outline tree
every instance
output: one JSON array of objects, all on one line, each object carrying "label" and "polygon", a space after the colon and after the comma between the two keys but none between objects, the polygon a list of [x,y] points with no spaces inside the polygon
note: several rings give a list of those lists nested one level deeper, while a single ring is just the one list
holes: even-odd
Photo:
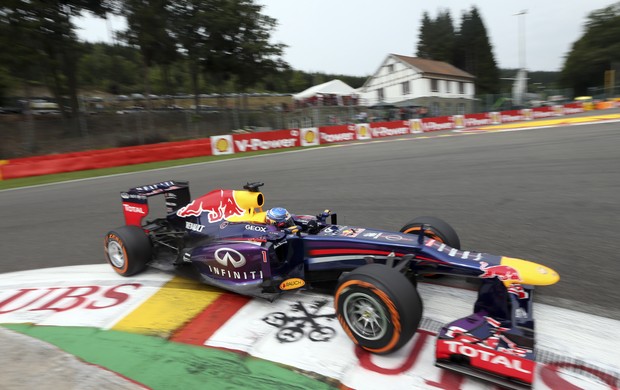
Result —
[{"label": "tree", "polygon": [[427,12],[424,12],[420,32],[417,51],[417,56],[423,58],[451,63],[453,59],[453,55],[455,42],[455,32],[452,19],[449,10],[439,11],[437,18],[433,20],[429,16]]},{"label": "tree", "polygon": [[[97,15],[104,15],[112,6],[104,0],[32,0],[28,1],[6,0],[0,8],[0,23],[7,32],[6,38],[11,40],[7,46],[3,41],[3,47],[9,47],[10,58],[6,63],[17,74],[27,77],[32,74],[35,69],[40,69],[44,76],[43,81],[50,89],[59,104],[59,108],[64,117],[68,117],[63,100],[64,96],[68,96],[68,103],[74,118],[79,114],[78,87],[78,69],[79,47],[71,18],[80,15],[84,12],[90,12]],[[28,78],[24,81],[26,98],[30,98]],[[75,129],[80,129],[80,121],[75,121]]]},{"label": "tree", "polygon": [[40,79],[38,66],[43,58],[41,51],[37,47],[37,41],[33,32],[35,25],[33,20],[20,17],[23,12],[18,2],[12,1],[0,7],[0,60],[1,68],[16,79],[16,83],[23,85],[24,93],[29,98],[29,80]]},{"label": "tree", "polygon": [[270,44],[271,31],[276,27],[276,20],[260,13],[264,6],[255,4],[253,0],[182,0],[169,4],[168,10],[173,20],[170,31],[187,60],[195,97],[199,95],[198,86],[198,76],[202,71],[205,80],[210,80],[220,86],[229,81],[234,81],[242,92],[267,76],[286,69],[287,65],[281,58],[285,46],[281,44]]},{"label": "tree", "polygon": [[432,21],[429,16],[428,12],[425,11],[423,14],[418,41],[416,56],[422,58],[431,59],[432,57],[433,36],[432,31]]},{"label": "tree", "polygon": [[475,5],[470,11],[462,14],[461,24],[457,34],[453,56],[452,64],[476,77],[475,81],[476,91],[479,94],[491,94],[498,93],[500,89],[500,85],[499,70],[492,51],[492,47],[485,27],[481,17]]},{"label": "tree", "polygon": [[255,4],[254,0],[211,0],[215,4],[214,9],[218,16],[212,20],[208,41],[206,46],[207,52],[204,57],[202,63],[204,70],[211,73],[221,80],[227,80],[235,74],[240,89],[244,90],[257,80],[271,73],[286,69],[288,66],[281,57],[285,44],[270,44],[271,31],[277,26],[276,20],[261,13],[263,6]]},{"label": "tree", "polygon": [[588,15],[583,36],[575,42],[567,56],[561,72],[561,82],[564,86],[573,88],[577,95],[588,94],[588,88],[602,85],[604,80],[604,71],[617,68],[620,63],[620,2],[610,6],[594,11]]},{"label": "tree", "polygon": [[471,11],[463,13],[460,28],[455,30],[452,19],[448,10],[440,11],[436,19],[431,19],[427,12],[423,13],[416,56],[445,62],[452,64],[458,68],[466,71],[476,77],[475,83],[477,94],[499,93],[500,87],[499,70],[495,61],[490,42],[484,24],[476,7],[472,7]]},{"label": "tree", "polygon": [[182,0],[171,2],[168,6],[167,10],[171,18],[170,33],[175,40],[176,44],[187,64],[191,82],[191,89],[194,96],[196,110],[199,106],[199,99],[200,92],[199,87],[200,65],[210,28],[209,24],[210,6],[209,2],[200,0]]},{"label": "tree", "polygon": [[104,90],[115,95],[138,91],[141,87],[142,81],[139,76],[142,68],[140,58],[140,54],[134,49],[117,45],[111,45],[103,43],[81,43],[80,53],[83,53],[78,64],[79,81],[82,86],[86,88],[92,88]]},{"label": "tree", "polygon": [[149,77],[151,67],[158,64],[165,66],[170,64],[177,58],[176,42],[170,32],[170,19],[167,11],[173,0],[125,0],[121,12],[127,19],[127,29],[118,36],[130,45],[139,49],[143,63],[143,70],[144,90],[147,96],[147,100],[150,109],[151,86]]}]

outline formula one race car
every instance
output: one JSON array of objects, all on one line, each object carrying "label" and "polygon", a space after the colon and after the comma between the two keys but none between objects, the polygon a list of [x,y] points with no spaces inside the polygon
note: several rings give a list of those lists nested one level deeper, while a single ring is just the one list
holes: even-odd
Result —
[{"label": "formula one race car", "polygon": [[[452,227],[438,218],[420,217],[408,222],[398,232],[339,225],[336,216],[327,210],[316,215],[292,215],[282,208],[263,211],[265,199],[259,188],[264,183],[248,183],[243,190],[217,189],[191,201],[188,182],[167,181],[131,189],[121,194],[126,225],[110,231],[105,238],[105,255],[112,268],[121,275],[130,276],[142,271],[147,265],[166,270],[187,266],[192,267],[205,283],[238,293],[273,300],[287,291],[311,287],[321,282],[336,281],[334,301],[337,316],[347,335],[362,348],[377,354],[385,354],[398,350],[412,338],[421,320],[423,305],[417,290],[416,276],[426,274],[447,274],[479,279],[481,283],[473,314],[445,325],[438,335],[436,346],[436,365],[514,388],[531,386],[535,370],[534,325],[532,314],[533,285],[554,285],[559,279],[558,274],[548,267],[520,259],[462,250],[458,236]],[[164,195],[167,216],[144,222],[149,212],[148,197]]]}]

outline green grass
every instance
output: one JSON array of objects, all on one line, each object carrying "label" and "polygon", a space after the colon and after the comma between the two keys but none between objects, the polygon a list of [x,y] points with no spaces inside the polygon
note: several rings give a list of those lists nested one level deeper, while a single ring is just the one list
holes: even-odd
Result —
[{"label": "green grass", "polygon": [[[201,346],[183,344],[169,341],[158,337],[138,334],[84,327],[42,326],[33,326],[29,324],[2,324],[5,328],[33,337],[56,346],[62,350],[84,361],[120,374],[154,390],[181,389],[207,389],[302,390],[308,389],[325,390],[338,389],[338,383],[334,380],[315,374],[308,375],[279,364],[240,353]],[[30,369],[34,374],[42,374],[36,365]]]},{"label": "green grass", "polygon": [[247,152],[240,154],[217,156],[210,156],[189,158],[123,166],[109,168],[88,170],[46,175],[4,180],[0,180],[0,190],[24,187],[45,184],[74,180],[120,174],[151,170],[163,168],[230,159],[250,157],[260,155],[277,153],[287,151],[291,151],[303,149],[308,149],[308,147],[298,147],[294,148],[277,149],[253,152]]}]

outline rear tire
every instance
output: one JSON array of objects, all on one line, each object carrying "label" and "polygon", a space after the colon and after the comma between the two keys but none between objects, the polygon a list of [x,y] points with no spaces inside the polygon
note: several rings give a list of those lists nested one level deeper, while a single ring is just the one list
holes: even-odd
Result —
[{"label": "rear tire", "polygon": [[460,240],[458,235],[455,230],[447,222],[435,217],[424,216],[422,217],[418,217],[410,221],[401,228],[400,232],[408,234],[419,234],[422,229],[422,225],[427,225],[425,232],[425,236],[441,242],[453,248],[457,249],[461,248]]},{"label": "rear tire", "polygon": [[117,273],[123,276],[129,276],[134,275],[142,271],[146,268],[146,264],[152,259],[152,248],[150,239],[147,235],[140,227],[131,225],[120,227],[109,232],[106,236],[104,242],[104,250],[107,261]]},{"label": "rear tire", "polygon": [[421,299],[414,285],[401,272],[382,264],[368,264],[342,276],[339,281],[334,298],[336,313],[340,323],[347,334],[357,345],[370,352],[378,354],[386,354],[396,351],[406,344],[414,335],[419,325],[422,315],[423,307]]}]

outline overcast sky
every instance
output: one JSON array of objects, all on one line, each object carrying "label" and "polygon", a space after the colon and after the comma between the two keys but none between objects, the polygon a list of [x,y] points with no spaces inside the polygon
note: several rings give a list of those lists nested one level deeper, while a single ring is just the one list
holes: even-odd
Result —
[{"label": "overcast sky", "polygon": [[[566,55],[574,42],[582,36],[587,15],[592,11],[614,4],[615,0],[524,0],[516,1],[494,0],[445,0],[439,1],[384,0],[256,0],[265,6],[262,13],[277,19],[278,26],[272,37],[274,42],[287,44],[284,58],[294,69],[312,72],[358,76],[367,76],[373,74],[388,54],[415,55],[423,12],[427,12],[434,19],[439,10],[449,9],[456,28],[460,25],[461,14],[474,6],[478,8],[490,39],[495,58],[500,68],[515,68],[519,67],[520,17],[524,25],[525,59],[526,67],[531,71],[541,70],[556,71],[561,69]],[[79,20],[80,38],[92,42],[111,41],[111,30],[124,28],[123,20],[116,18],[105,20],[87,18]],[[526,16],[516,16],[521,10],[527,10]]]}]

